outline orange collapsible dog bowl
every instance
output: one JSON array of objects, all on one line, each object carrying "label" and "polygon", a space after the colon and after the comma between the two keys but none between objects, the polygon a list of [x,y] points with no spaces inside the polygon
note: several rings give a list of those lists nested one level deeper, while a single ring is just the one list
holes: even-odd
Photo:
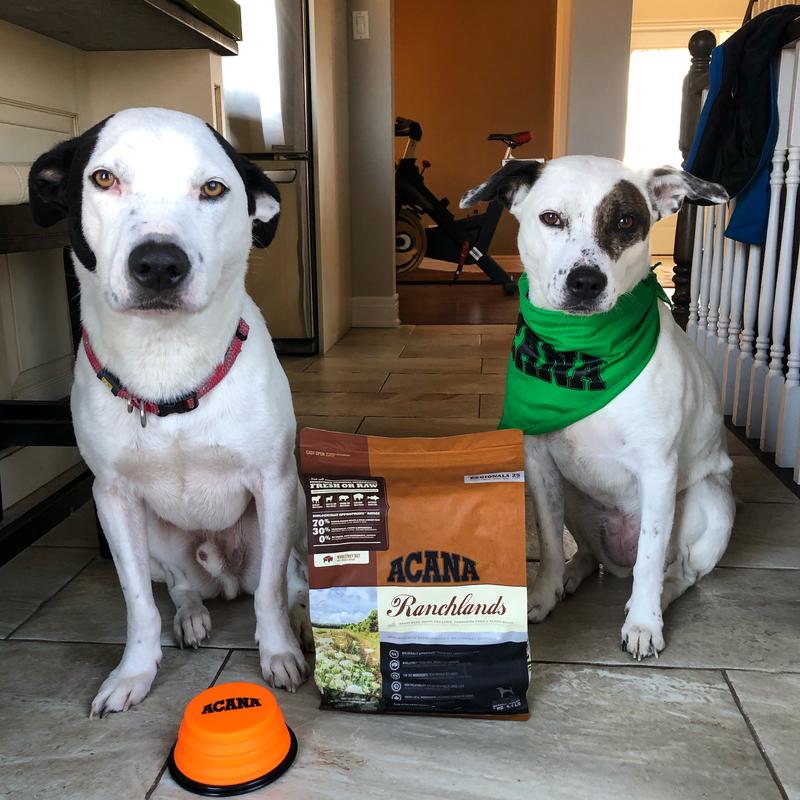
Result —
[{"label": "orange collapsible dog bowl", "polygon": [[223,797],[254,791],[277,779],[292,765],[297,752],[297,742],[293,731],[287,726],[282,713],[272,693],[264,687],[247,682],[235,682],[215,686],[200,693],[187,705],[176,742],[168,759],[169,770],[174,780],[185,789],[204,796]]}]

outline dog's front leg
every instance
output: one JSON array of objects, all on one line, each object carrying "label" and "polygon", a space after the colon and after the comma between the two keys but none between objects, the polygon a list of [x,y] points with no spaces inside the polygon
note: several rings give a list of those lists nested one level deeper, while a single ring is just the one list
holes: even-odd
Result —
[{"label": "dog's front leg", "polygon": [[656,654],[665,648],[661,602],[666,555],[673,526],[676,499],[677,465],[673,462],[642,470],[639,480],[639,489],[641,508],[641,520],[637,555],[633,571],[633,587],[631,596],[626,606],[627,617],[621,631],[622,647],[638,660]]},{"label": "dog's front leg", "polygon": [[111,550],[125,600],[127,612],[127,626],[126,645],[121,662],[105,680],[92,704],[90,716],[122,711],[138,703],[148,694],[162,656],[160,641],[161,619],[153,597],[144,505],[143,501],[115,485],[102,483],[96,479],[93,490],[98,515]]},{"label": "dog's front leg", "polygon": [[564,590],[564,553],[563,544],[564,508],[563,481],[554,462],[542,440],[536,437],[525,436],[525,471],[526,481],[533,496],[537,529],[540,548],[540,565],[536,578],[528,593],[528,618],[530,622],[540,622],[546,617],[562,597]]},{"label": "dog's front leg", "polygon": [[292,455],[291,462],[272,474],[262,474],[254,488],[262,552],[259,580],[255,594],[256,638],[259,645],[261,667],[264,678],[270,685],[293,692],[307,679],[308,668],[290,624],[287,589],[287,567],[296,522],[298,485]]}]

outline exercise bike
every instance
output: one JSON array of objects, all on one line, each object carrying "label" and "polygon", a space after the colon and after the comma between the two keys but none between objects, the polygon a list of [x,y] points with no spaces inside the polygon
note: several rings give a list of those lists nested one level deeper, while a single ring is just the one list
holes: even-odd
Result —
[{"label": "exercise bike", "polygon": [[[395,137],[408,137],[403,156],[398,162],[395,172],[396,212],[396,236],[395,257],[397,274],[409,273],[426,257],[455,263],[457,268],[452,282],[458,280],[466,264],[477,264],[493,282],[501,285],[506,294],[512,295],[518,291],[513,278],[487,253],[503,209],[502,204],[496,200],[489,203],[483,212],[457,218],[448,209],[449,199],[436,197],[425,185],[423,175],[431,163],[423,160],[421,171],[417,164],[415,154],[417,145],[422,139],[421,123],[398,116],[395,122]],[[502,164],[513,158],[512,150],[532,140],[529,130],[510,134],[492,133],[487,137],[487,141],[502,141],[507,147]],[[437,224],[426,228],[421,219],[425,214]]]}]

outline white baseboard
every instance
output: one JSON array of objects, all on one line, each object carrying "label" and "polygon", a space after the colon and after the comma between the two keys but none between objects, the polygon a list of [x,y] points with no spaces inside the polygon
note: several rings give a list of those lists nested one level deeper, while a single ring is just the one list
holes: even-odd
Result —
[{"label": "white baseboard", "polygon": [[399,318],[399,299],[397,293],[392,296],[381,296],[371,297],[365,296],[352,298],[352,327],[398,327],[400,323]]}]

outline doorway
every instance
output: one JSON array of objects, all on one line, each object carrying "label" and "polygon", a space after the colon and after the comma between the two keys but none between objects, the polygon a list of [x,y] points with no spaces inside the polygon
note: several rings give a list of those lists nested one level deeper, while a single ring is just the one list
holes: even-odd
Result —
[{"label": "doorway", "polygon": [[[469,188],[477,185],[498,168],[506,150],[502,142],[486,141],[489,133],[531,130],[533,140],[514,151],[521,158],[552,157],[553,79],[555,52],[556,0],[507,0],[501,16],[493,5],[480,0],[394,0],[394,115],[419,122],[423,132],[415,154],[420,170],[427,163],[423,177],[426,187],[438,198],[447,198],[449,210],[459,219],[472,212],[458,210],[459,197]],[[508,297],[474,264],[466,264],[454,284],[457,262],[427,256],[413,269],[397,274],[401,323],[458,324],[514,322],[518,311],[517,297]],[[503,269],[516,277],[523,272],[516,244],[517,222],[503,210],[488,251]],[[399,135],[395,140],[395,160],[401,159],[408,139]],[[422,226],[433,226],[433,221],[423,214]]]},{"label": "doorway", "polygon": [[[673,23],[660,28],[658,24],[632,30],[628,91],[628,105],[624,162],[633,168],[650,168],[664,165],[681,166],[683,159],[678,144],[683,81],[690,66],[690,55],[687,48],[690,36],[704,25],[697,23],[688,23],[682,26]],[[677,215],[672,215],[654,224],[651,233],[651,252],[653,260],[661,263],[658,272],[662,285],[672,287],[673,254],[677,219]],[[734,28],[711,26],[719,44],[734,32]]]}]

